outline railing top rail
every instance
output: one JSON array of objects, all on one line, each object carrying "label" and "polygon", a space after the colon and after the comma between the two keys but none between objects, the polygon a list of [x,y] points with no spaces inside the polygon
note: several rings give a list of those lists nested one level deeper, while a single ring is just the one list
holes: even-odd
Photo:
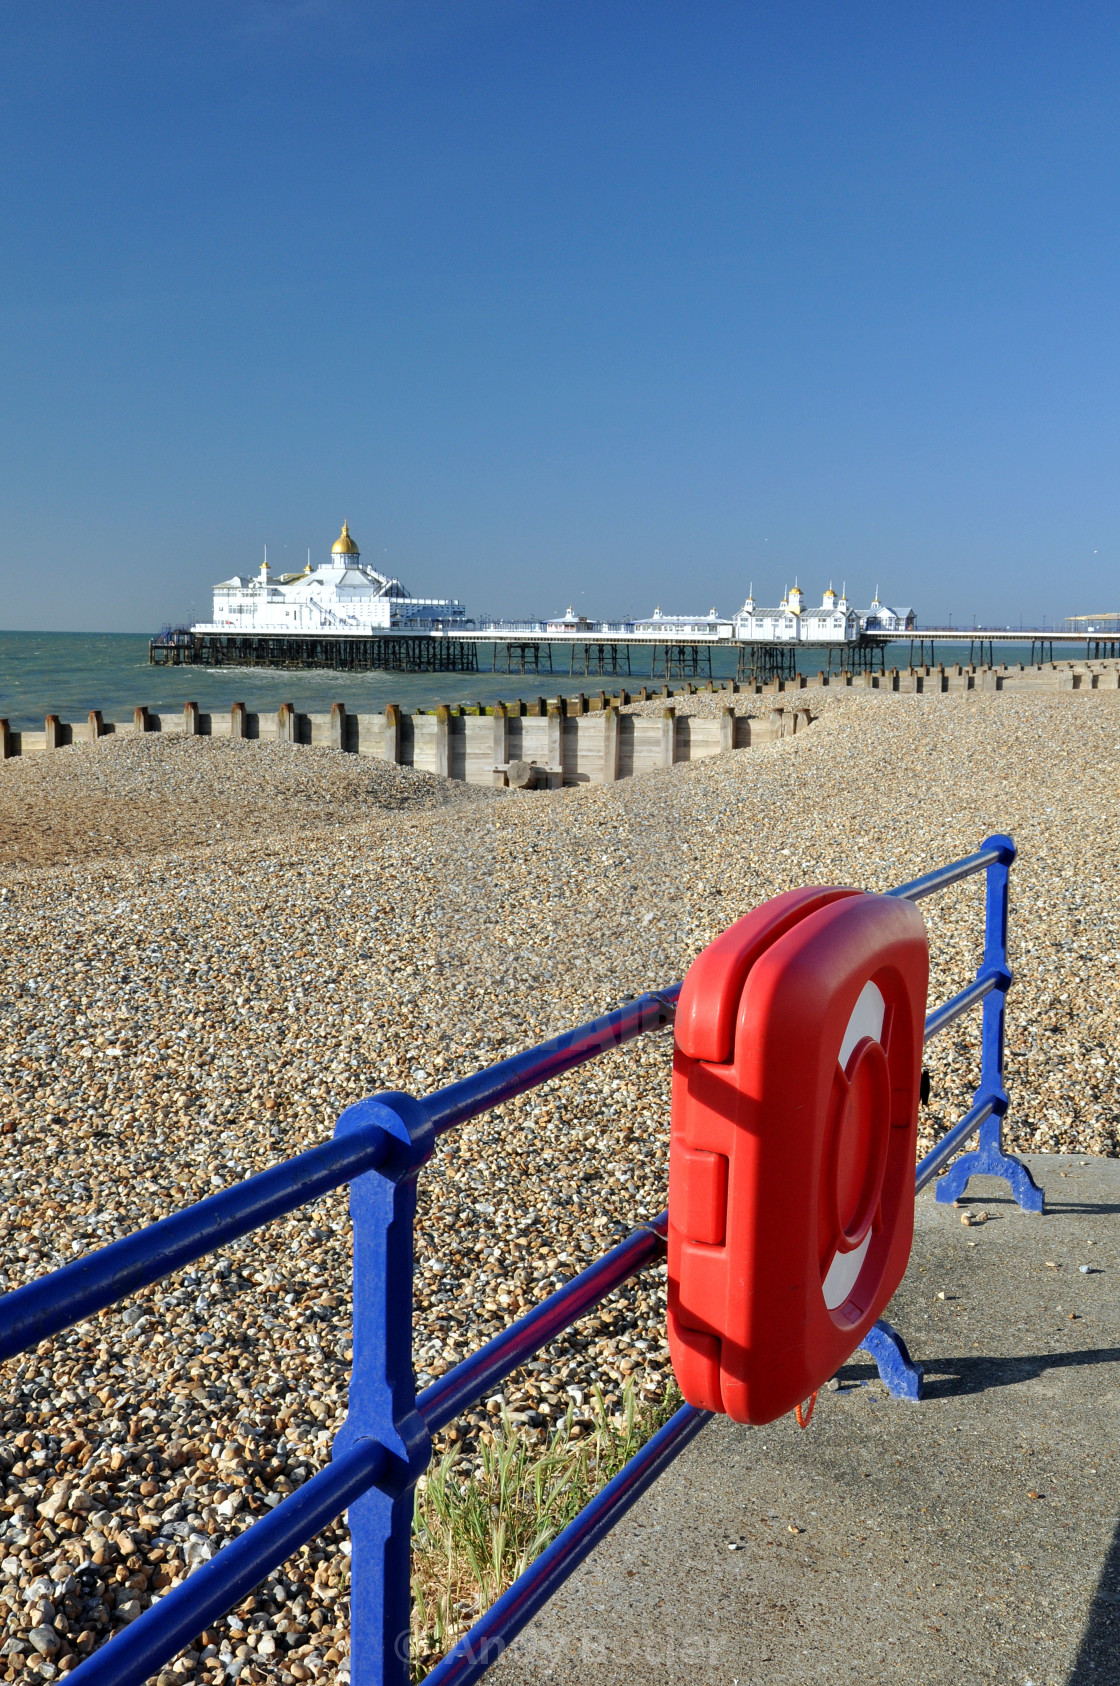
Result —
[{"label": "railing top rail", "polygon": [[5,1294],[0,1301],[0,1361],[80,1321],[245,1234],[316,1199],[385,1161],[393,1145],[383,1130],[374,1125],[367,1130],[339,1136],[55,1270]]},{"label": "railing top rail", "polygon": [[997,835],[987,839],[979,851],[886,892],[891,896],[915,902],[976,874],[997,863],[1011,864],[1016,854],[1015,846],[1010,837]]},{"label": "railing top rail", "polygon": [[592,1059],[598,1055],[671,1023],[682,985],[678,982],[660,991],[646,993],[607,1014],[450,1085],[421,1101],[425,1114],[438,1135]]}]

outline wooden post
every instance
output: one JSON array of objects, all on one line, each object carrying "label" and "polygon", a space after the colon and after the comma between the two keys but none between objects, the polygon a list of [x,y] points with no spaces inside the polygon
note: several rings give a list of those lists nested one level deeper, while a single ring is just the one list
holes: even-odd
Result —
[{"label": "wooden post", "polygon": [[604,709],[603,720],[603,774],[604,782],[615,782],[618,778],[619,752],[619,713],[613,706],[608,706]]},{"label": "wooden post", "polygon": [[231,728],[230,735],[232,739],[245,739],[247,735],[246,706],[244,702],[234,702],[231,707]]},{"label": "wooden post", "polygon": [[0,760],[6,760],[12,757],[12,749],[10,725],[8,718],[0,718]]},{"label": "wooden post", "polygon": [[284,703],[279,708],[277,718],[277,740],[282,742],[293,743],[297,742],[297,717],[292,703]]},{"label": "wooden post", "polygon": [[492,756],[494,768],[504,768],[508,762],[508,715],[504,704],[498,702],[494,707],[492,729]]},{"label": "wooden post", "polygon": [[384,759],[391,764],[400,764],[400,734],[401,712],[399,705],[390,703],[385,706],[384,717]]},{"label": "wooden post", "polygon": [[442,704],[435,709],[435,766],[434,770],[437,775],[445,778],[449,777],[450,756],[449,752],[450,710],[448,705]]},{"label": "wooden post", "polygon": [[649,700],[649,689],[645,686],[641,686],[639,693],[639,699],[641,702],[645,702]]},{"label": "wooden post", "polygon": [[95,709],[91,709],[88,714],[88,733],[90,742],[94,742],[105,733],[102,711]]},{"label": "wooden post", "polygon": [[342,752],[347,750],[347,724],[346,709],[344,704],[336,702],[332,705],[330,723],[330,743],[331,747]]},{"label": "wooden post", "polygon": [[197,702],[187,701],[184,705],[184,736],[199,736],[200,732],[199,706]]},{"label": "wooden post", "polygon": [[785,719],[785,710],[780,708],[770,709],[769,720],[772,736],[778,738],[784,737]]},{"label": "wooden post", "polygon": [[45,722],[46,738],[46,749],[51,750],[63,747],[67,741],[64,725],[58,714],[47,714]]},{"label": "wooden post", "polygon": [[674,765],[675,750],[676,710],[670,705],[661,710],[661,734],[660,767],[670,768]]},{"label": "wooden post", "polygon": [[732,708],[724,707],[720,712],[720,752],[725,753],[734,749],[735,714]]},{"label": "wooden post", "polygon": [[137,732],[148,733],[153,729],[148,708],[144,706],[136,706],[134,710],[134,727]]},{"label": "wooden post", "polygon": [[547,721],[547,767],[562,775],[563,761],[563,737],[564,725],[562,709],[558,701],[548,704]]}]

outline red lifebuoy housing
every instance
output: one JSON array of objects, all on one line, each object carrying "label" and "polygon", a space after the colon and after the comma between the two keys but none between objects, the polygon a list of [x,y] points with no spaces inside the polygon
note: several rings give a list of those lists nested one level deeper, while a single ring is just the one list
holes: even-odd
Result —
[{"label": "red lifebuoy housing", "polygon": [[669,1188],[669,1344],[677,1379],[688,1402],[758,1425],[789,1412],[836,1372],[883,1310],[904,1274],[912,1242],[917,1118],[928,972],[925,924],[913,903],[851,890],[820,888],[788,892],[736,923],[698,957],[685,978],[676,1016]]}]

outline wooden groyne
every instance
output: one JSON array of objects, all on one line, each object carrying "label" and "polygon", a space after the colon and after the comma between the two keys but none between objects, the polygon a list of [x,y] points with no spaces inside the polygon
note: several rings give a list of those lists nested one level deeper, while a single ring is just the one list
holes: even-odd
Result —
[{"label": "wooden groyne", "polygon": [[776,739],[809,726],[809,708],[776,707],[760,718],[737,714],[728,706],[716,718],[694,719],[667,702],[654,717],[620,712],[619,699],[598,696],[469,707],[440,706],[429,712],[408,713],[391,704],[381,713],[352,712],[339,702],[326,714],[302,713],[285,703],[274,715],[235,703],[228,712],[203,712],[196,703],[186,702],[181,715],[136,707],[132,721],[110,722],[93,710],[85,722],[68,723],[50,714],[42,732],[18,732],[0,720],[0,757],[28,755],[127,734],[150,733],[281,742],[331,748],[479,785],[551,788],[586,783],[602,783]]},{"label": "wooden groyne", "polygon": [[[391,703],[380,713],[353,712],[337,702],[328,713],[304,713],[285,703],[273,714],[234,703],[228,712],[203,711],[196,702],[186,702],[181,714],[136,707],[131,721],[108,721],[95,709],[80,723],[48,714],[43,731],[19,731],[0,718],[0,760],[123,735],[153,733],[313,745],[364,756],[479,785],[549,788],[607,782],[768,742],[807,729],[812,719],[807,697],[800,706],[794,696],[819,687],[927,693],[1120,689],[1120,661],[1009,667],[938,666],[874,673],[780,677],[763,684],[715,683],[649,690],[521,700],[511,703],[446,705],[410,713]],[[671,698],[721,691],[772,698],[771,709],[749,716],[726,706],[714,715],[699,716],[678,710]],[[628,704],[661,703],[654,712],[628,713]]]}]

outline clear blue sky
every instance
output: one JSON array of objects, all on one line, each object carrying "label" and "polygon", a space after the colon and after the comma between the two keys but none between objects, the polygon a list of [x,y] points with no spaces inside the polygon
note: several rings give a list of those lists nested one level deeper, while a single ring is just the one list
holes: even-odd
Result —
[{"label": "clear blue sky", "polygon": [[147,0],[6,0],[0,12],[0,575],[3,627],[141,630],[208,611],[211,582],[257,564],[325,553],[346,516],[364,552],[418,592],[457,594],[476,612],[733,609],[747,592],[772,600],[796,576],[811,593],[846,578],[851,595],[915,603],[922,619],[1014,619],[1120,607],[1120,205],[1120,11],[1110,4],[688,0]]}]

